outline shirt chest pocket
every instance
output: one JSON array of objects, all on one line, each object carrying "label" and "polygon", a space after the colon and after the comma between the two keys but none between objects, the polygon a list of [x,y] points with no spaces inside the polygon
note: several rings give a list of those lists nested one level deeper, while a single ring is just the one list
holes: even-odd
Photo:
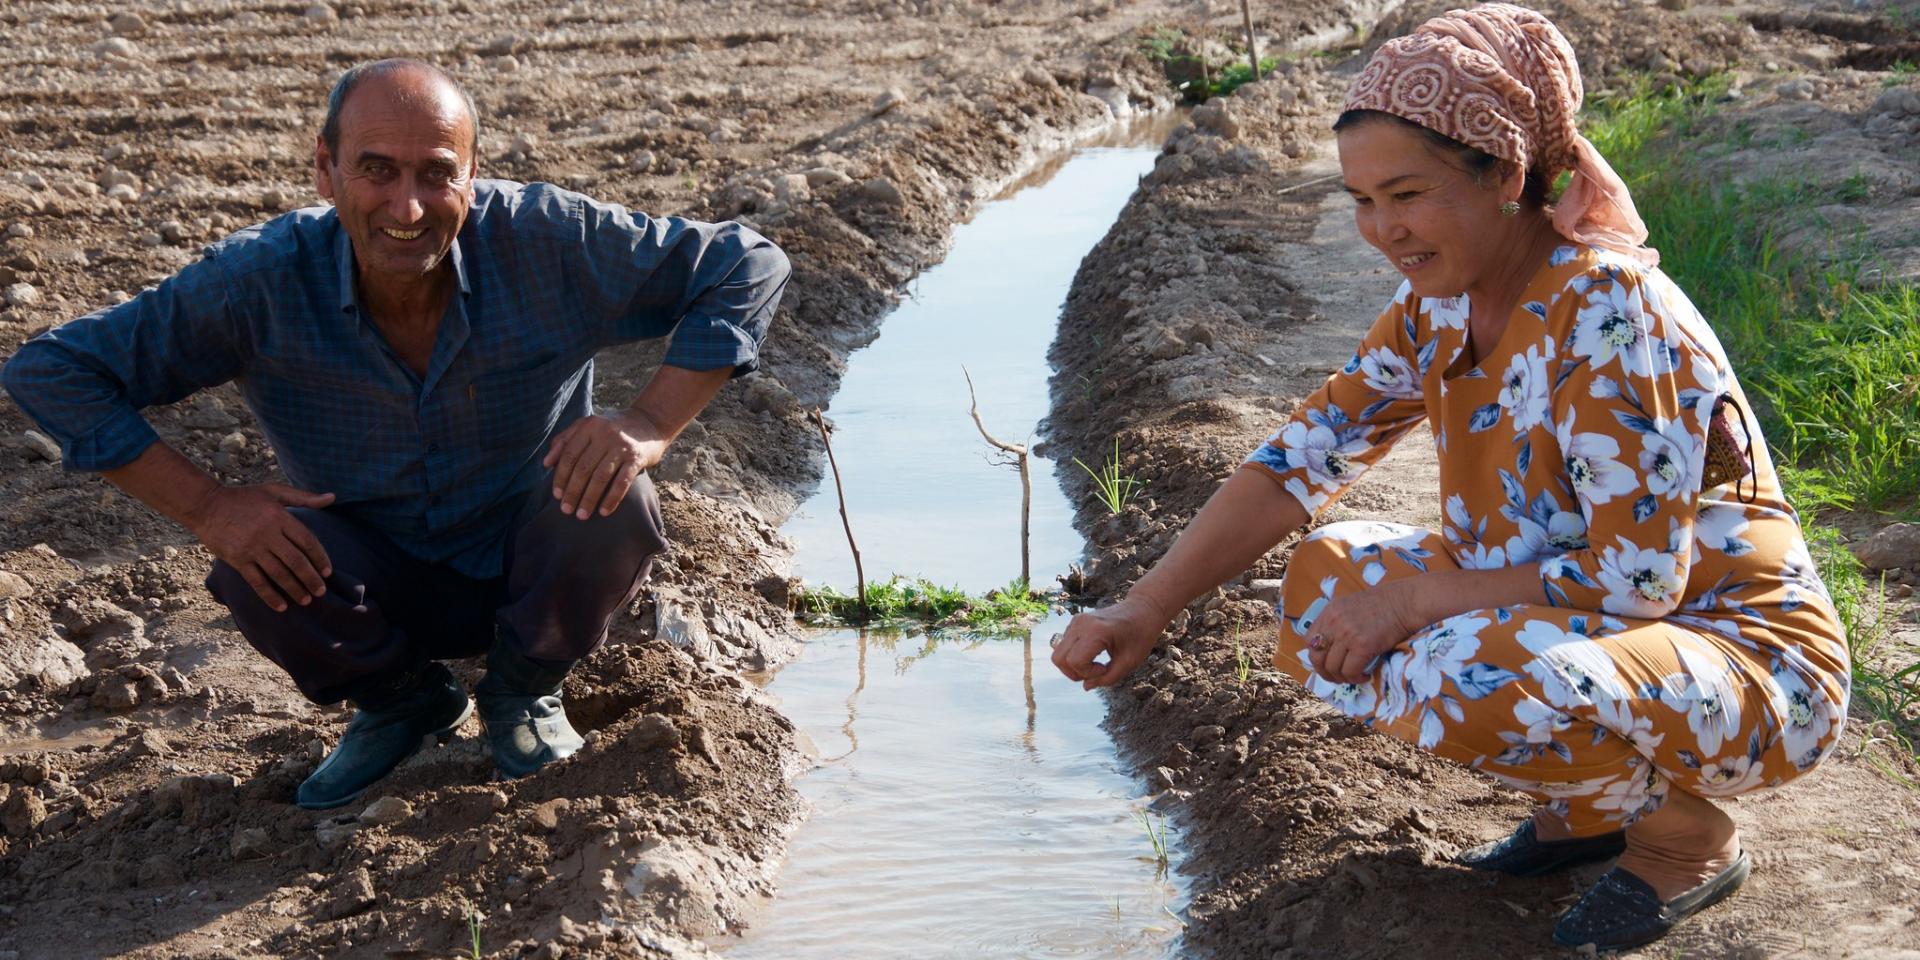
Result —
[{"label": "shirt chest pocket", "polygon": [[462,399],[469,439],[477,446],[504,452],[529,452],[543,445],[583,384],[588,365],[563,356],[523,366],[490,370],[476,375],[467,382]]}]

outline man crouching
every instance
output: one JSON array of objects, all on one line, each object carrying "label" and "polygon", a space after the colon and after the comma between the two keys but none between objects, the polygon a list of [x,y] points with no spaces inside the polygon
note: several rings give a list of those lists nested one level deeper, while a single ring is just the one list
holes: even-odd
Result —
[{"label": "man crouching", "polygon": [[[728,378],[751,370],[790,269],[774,244],[739,225],[650,218],[547,185],[477,179],[477,119],[470,99],[444,71],[420,61],[385,60],[349,69],[334,86],[315,149],[315,186],[335,206],[295,211],[211,245],[204,259],[130,301],[75,320],[27,342],[4,368],[4,384],[21,407],[60,442],[67,467],[93,471],[188,529],[218,558],[206,583],[248,640],[317,704],[351,700],[357,711],[337,747],[296,792],[299,806],[321,810],[350,802],[433,736],[448,736],[474,709],[442,659],[486,654],[488,671],[474,691],[493,757],[503,775],[522,776],[581,747],[559,698],[563,676],[605,639],[612,615],[630,601],[665,542],[657,497],[646,472]],[[166,444],[137,411],[236,380],[291,485],[224,486]],[[664,362],[627,410],[592,414],[592,358],[604,346],[672,334]]]}]

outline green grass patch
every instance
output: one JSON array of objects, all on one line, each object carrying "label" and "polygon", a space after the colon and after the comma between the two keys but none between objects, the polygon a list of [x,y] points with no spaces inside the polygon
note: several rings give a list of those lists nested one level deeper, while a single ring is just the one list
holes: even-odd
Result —
[{"label": "green grass patch", "polygon": [[[1722,77],[1684,88],[1595,97],[1584,119],[1583,130],[1628,182],[1667,272],[1711,321],[1756,408],[1789,499],[1806,518],[1810,550],[1835,601],[1853,653],[1855,703],[1911,758],[1920,735],[1920,667],[1888,668],[1875,649],[1886,636],[1883,593],[1867,580],[1837,533],[1816,521],[1824,511],[1880,508],[1909,499],[1920,489],[1920,289],[1904,285],[1862,285],[1872,255],[1850,237],[1829,237],[1829,256],[1819,258],[1782,248],[1775,239],[1782,228],[1819,229],[1816,210],[1826,204],[1863,201],[1871,191],[1862,176],[1817,180],[1818,173],[1739,184],[1697,174],[1693,158],[1718,138],[1706,128],[1727,83]],[[1737,142],[1752,141],[1750,129],[1736,125]]]},{"label": "green grass patch", "polygon": [[897,624],[914,620],[936,626],[962,626],[975,629],[1021,626],[1049,613],[1052,601],[1017,578],[1004,587],[975,597],[957,588],[942,586],[925,579],[898,576],[866,585],[865,617],[858,597],[826,585],[803,588],[798,604],[803,617],[812,623],[827,625]]},{"label": "green grass patch", "polygon": [[[1202,98],[1201,102],[1214,96],[1223,96],[1231,94],[1241,86],[1254,81],[1251,61],[1243,57],[1223,66],[1213,74],[1213,83],[1207,97]],[[1260,60],[1260,76],[1269,76],[1279,63],[1277,58],[1266,57]]]},{"label": "green grass patch", "polygon": [[1588,112],[1587,134],[1627,180],[1662,258],[1662,267],[1689,295],[1713,324],[1756,404],[1792,500],[1801,510],[1878,508],[1920,490],[1920,290],[1907,286],[1862,287],[1862,273],[1873,261],[1847,237],[1831,240],[1838,255],[1823,262],[1780,248],[1775,233],[1785,224],[1808,223],[1819,205],[1865,200],[1869,185],[1858,175],[1824,183],[1805,178],[1738,184],[1692,176],[1688,156],[1700,147],[1691,138],[1712,110],[1723,81],[1690,88],[1602,100]]},{"label": "green grass patch", "polygon": [[[1252,65],[1246,53],[1242,52],[1227,62],[1211,62],[1193,50],[1200,45],[1182,31],[1170,28],[1157,29],[1141,41],[1141,50],[1161,68],[1168,81],[1187,103],[1200,104],[1216,96],[1228,95],[1254,79]],[[1260,62],[1260,75],[1265,78],[1281,63],[1279,58],[1263,57]]]}]

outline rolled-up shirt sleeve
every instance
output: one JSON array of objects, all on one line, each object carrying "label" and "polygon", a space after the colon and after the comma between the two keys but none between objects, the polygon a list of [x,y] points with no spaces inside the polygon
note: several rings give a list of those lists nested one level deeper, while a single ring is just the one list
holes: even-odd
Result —
[{"label": "rolled-up shirt sleeve", "polygon": [[0,372],[0,382],[22,410],[59,443],[67,468],[92,471],[111,470],[131,462],[159,437],[139,411],[147,406],[174,402],[198,390],[230,381],[240,374],[246,347],[234,320],[224,271],[214,259],[205,259],[123,304],[99,310],[42,334],[25,343]]},{"label": "rolled-up shirt sleeve", "polygon": [[576,283],[591,312],[605,318],[603,334],[612,343],[672,335],[663,363],[697,371],[731,368],[736,377],[757,369],[760,349],[792,269],[786,256],[773,242],[736,222],[708,223],[677,218],[656,218],[582,198],[583,239],[587,253]]}]

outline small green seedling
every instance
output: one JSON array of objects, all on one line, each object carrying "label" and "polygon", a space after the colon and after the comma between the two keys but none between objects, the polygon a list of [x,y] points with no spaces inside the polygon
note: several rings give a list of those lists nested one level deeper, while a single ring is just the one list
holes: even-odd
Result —
[{"label": "small green seedling", "polygon": [[1239,634],[1239,629],[1236,625],[1234,636],[1234,647],[1236,662],[1236,676],[1239,684],[1244,686],[1249,682],[1252,666],[1252,660],[1241,642]]},{"label": "small green seedling", "polygon": [[1163,871],[1170,865],[1169,851],[1164,818],[1158,818],[1144,810],[1135,810],[1136,817],[1141,824],[1149,840],[1153,853],[1152,859],[1158,870]]},{"label": "small green seedling", "polygon": [[471,957],[475,960],[481,960],[482,956],[481,939],[481,917],[477,910],[469,904],[467,917],[471,941]]},{"label": "small green seedling", "polygon": [[1097,471],[1076,457],[1072,460],[1094,481],[1096,498],[1113,516],[1121,513],[1146,482],[1123,472],[1119,450],[1119,439],[1115,437],[1112,456]]}]

